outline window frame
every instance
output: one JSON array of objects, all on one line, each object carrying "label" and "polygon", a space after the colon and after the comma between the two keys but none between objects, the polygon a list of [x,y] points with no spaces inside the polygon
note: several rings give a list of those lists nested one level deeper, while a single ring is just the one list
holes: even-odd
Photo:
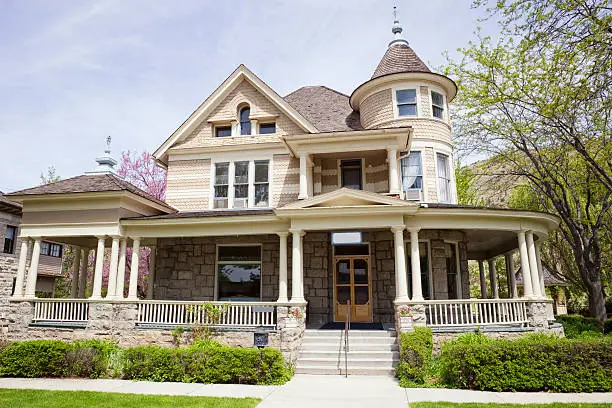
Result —
[{"label": "window frame", "polygon": [[[431,239],[419,239],[418,242],[421,243],[425,243],[427,246],[428,270],[427,270],[429,281],[429,299],[424,296],[427,300],[437,300],[435,298],[434,284],[435,285],[433,273]],[[411,268],[411,262],[410,239],[404,239],[404,246],[406,263],[406,267],[407,287],[409,295],[411,294],[411,277],[409,273]],[[418,254],[422,257],[421,253]],[[423,281],[422,283],[422,289],[423,287]]]},{"label": "window frame", "polygon": [[[213,172],[212,195],[212,209],[229,209],[230,203],[230,187],[231,167],[231,162],[227,161],[217,162],[213,164]],[[227,184],[217,184],[217,167],[222,164],[227,164]],[[216,187],[223,186],[227,187],[227,194],[225,198],[221,197],[217,197],[216,192]],[[227,202],[227,206],[223,207],[217,207],[216,203],[224,198]]]},{"label": "window frame", "polygon": [[[461,270],[461,266],[459,250],[459,241],[445,240],[444,241],[445,244],[449,244],[455,247],[455,259],[457,274],[456,285],[457,283],[457,299],[463,299],[462,277]],[[447,281],[448,279],[448,269],[447,271]],[[449,296],[450,301],[451,300]]]},{"label": "window frame", "polygon": [[[244,210],[253,209],[271,208],[272,194],[273,190],[272,179],[272,173],[273,161],[271,157],[260,157],[253,159],[246,160],[242,159],[238,156],[221,156],[218,161],[211,161],[210,174],[212,174],[211,180],[211,184],[209,188],[209,202],[208,209],[215,210],[244,209]],[[268,162],[268,202],[267,206],[255,206],[255,162]],[[248,194],[245,207],[235,207],[234,204],[235,199],[234,195],[235,189],[235,163],[244,162],[248,163]],[[227,207],[215,207],[216,165],[224,163],[228,163],[228,195],[227,197],[228,203]]]},{"label": "window frame", "polygon": [[[250,117],[251,111],[250,105],[247,104],[243,106],[238,110],[238,124],[239,130],[238,134],[241,136],[248,136],[252,134],[252,125]],[[248,113],[247,120],[243,121],[242,118],[244,110],[248,110]],[[248,124],[248,133],[243,133],[243,124]]]},{"label": "window frame", "polygon": [[[57,258],[62,258],[63,256],[63,245],[56,243],[48,241],[41,241],[40,251],[40,255],[52,257]],[[54,256],[53,251],[54,253],[53,248],[58,248],[59,252],[59,254]],[[45,248],[46,246],[46,249],[42,249]]]},{"label": "window frame", "polygon": [[407,152],[403,152],[400,156],[400,163],[401,183],[401,187],[402,191],[407,191],[404,189],[404,185],[403,180],[404,180],[404,176],[403,167],[404,169],[403,160],[405,159],[409,160],[410,155],[418,153],[419,157],[420,166],[420,174],[415,177],[420,177],[421,183],[421,188],[409,188],[406,190],[412,190],[417,191],[424,192],[423,157],[422,150],[412,150]]},{"label": "window frame", "polygon": [[[438,119],[441,120],[446,120],[446,102],[444,94],[440,92],[433,90],[430,89],[430,96],[431,106],[432,118]],[[434,93],[440,95],[440,96],[442,100],[442,105],[435,104],[434,101],[433,95]],[[435,115],[435,108],[441,109],[442,111],[441,116],[439,117]]]},{"label": "window frame", "polygon": [[[250,202],[248,207],[261,208],[265,208],[270,207],[270,174],[270,160],[253,160],[253,181],[252,185],[253,187],[252,202],[252,206]],[[263,185],[267,186],[267,205],[257,205],[256,200],[256,195],[257,187]],[[259,164],[266,163],[267,167],[267,176],[265,182],[259,181],[256,180],[256,171],[258,162]]]},{"label": "window frame", "polygon": [[[239,160],[233,162],[233,168],[234,168],[232,181],[231,185],[233,190],[232,204],[232,208],[238,208],[242,209],[250,207],[250,198],[251,172],[251,161],[245,160]],[[247,169],[246,178],[246,182],[237,183],[236,166],[238,164],[246,164],[246,171]],[[236,197],[236,188],[239,186],[246,186],[246,197]],[[236,206],[236,199],[242,200],[246,204],[240,208]]]},{"label": "window frame", "polygon": [[[440,152],[436,152],[435,157],[436,178],[438,194],[438,202],[443,203],[452,203],[454,199],[452,189],[453,181],[452,174],[452,170],[450,166],[450,155],[445,153]],[[446,169],[447,177],[444,177],[441,175],[439,163],[439,157],[444,157],[446,161]],[[445,186],[447,190],[447,200],[443,201],[442,198],[442,190],[440,184],[442,180],[445,180]]]},{"label": "window frame", "polygon": [[[18,232],[18,227],[13,225],[7,224],[5,230],[4,240],[3,247],[3,253],[6,254],[15,254],[17,240]],[[12,238],[7,238],[9,229],[10,230],[12,231]],[[7,249],[7,240],[10,240],[10,246],[8,252]]]},{"label": "window frame", "polygon": [[[229,125],[216,125],[215,124],[213,133],[215,138],[221,138],[232,137],[232,128],[231,124]],[[221,129],[229,130],[229,135],[221,136],[218,134]]]},{"label": "window frame", "polygon": [[[266,122],[262,123],[259,123],[258,126],[258,134],[276,134],[276,122]],[[274,130],[273,132],[269,132],[263,133],[261,131],[262,126],[269,126],[272,125],[274,126]]]},{"label": "window frame", "polygon": [[[360,190],[364,191],[365,187],[365,167],[364,158],[360,157],[361,158],[354,158],[338,159],[337,165],[338,177],[338,188],[344,188],[343,185],[342,162],[349,161],[355,161],[359,160],[360,162]],[[350,187],[345,187],[348,188]]]},{"label": "window frame", "polygon": [[[394,111],[395,115],[395,118],[414,118],[419,117],[420,112],[419,107],[420,100],[419,91],[417,86],[413,87],[402,87],[392,88],[393,104]],[[407,90],[411,90],[415,92],[415,103],[399,103],[397,96],[398,92]],[[415,105],[415,115],[400,115],[400,111],[399,106],[402,105]]]},{"label": "window frame", "polygon": [[[233,265],[243,264],[245,265],[259,263],[255,261],[219,261],[219,247],[230,247],[253,246],[260,246],[260,275],[259,296],[259,300],[261,303],[263,296],[263,243],[236,243],[232,244],[229,244],[216,244],[215,251],[215,280],[214,297],[214,301],[219,301],[219,265],[228,264],[235,264]],[[242,301],[236,300],[232,300],[235,302],[240,302]],[[249,301],[243,301],[246,302],[251,302]]]}]

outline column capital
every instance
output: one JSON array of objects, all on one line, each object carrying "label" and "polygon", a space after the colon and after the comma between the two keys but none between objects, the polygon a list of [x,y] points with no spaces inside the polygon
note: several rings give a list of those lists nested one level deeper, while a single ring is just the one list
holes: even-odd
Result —
[{"label": "column capital", "polygon": [[421,228],[422,227],[416,227],[412,226],[410,227],[406,227],[407,230],[411,233],[416,233],[420,232]]},{"label": "column capital", "polygon": [[126,237],[132,239],[134,241],[138,240],[139,242],[141,239],[141,237],[137,236],[129,236],[131,237]]},{"label": "column capital", "polygon": [[302,229],[297,229],[291,228],[293,229],[289,229],[289,232],[293,234],[299,233],[301,235],[299,236],[303,236],[307,233]]},{"label": "column capital", "polygon": [[279,231],[281,232],[276,232],[276,234],[280,237],[286,237],[288,236],[290,232],[288,231]]},{"label": "column capital", "polygon": [[104,240],[108,237],[104,235],[100,236],[96,235],[98,236],[94,236],[99,240]]},{"label": "column capital", "polygon": [[391,226],[391,228],[390,228],[393,233],[402,232],[406,229],[406,226],[404,225],[394,225],[396,226]]}]

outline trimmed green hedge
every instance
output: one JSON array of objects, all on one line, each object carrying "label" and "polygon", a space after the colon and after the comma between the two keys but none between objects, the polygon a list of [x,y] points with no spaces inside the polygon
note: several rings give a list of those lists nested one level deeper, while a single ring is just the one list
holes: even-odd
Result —
[{"label": "trimmed green hedge", "polygon": [[442,378],[446,385],[461,388],[500,391],[535,391],[580,392],[612,391],[612,339],[608,338],[586,339],[580,340],[563,339],[545,335],[530,335],[514,340],[495,340],[486,338],[480,334],[473,334],[444,345],[441,356],[442,364]]},{"label": "trimmed green hedge", "polygon": [[402,386],[408,386],[413,383],[420,384],[424,383],[429,365],[432,356],[433,338],[431,329],[427,327],[415,327],[414,332],[402,333],[399,338],[400,348],[400,359],[396,371],[396,375]]},{"label": "trimmed green hedge", "polygon": [[27,341],[14,343],[3,349],[0,353],[0,376],[5,377],[25,377],[29,378],[38,377],[62,377],[67,375],[66,358],[69,348],[68,344],[64,342],[56,340],[38,340],[36,341]]}]

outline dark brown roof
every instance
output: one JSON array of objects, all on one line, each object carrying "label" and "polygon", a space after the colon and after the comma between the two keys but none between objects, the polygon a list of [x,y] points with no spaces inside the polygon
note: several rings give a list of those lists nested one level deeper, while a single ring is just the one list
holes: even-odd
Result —
[{"label": "dark brown roof", "polygon": [[7,200],[2,192],[0,192],[0,211],[21,216],[22,212],[22,207],[20,204]]},{"label": "dark brown roof", "polygon": [[[544,273],[544,282],[546,286],[569,286],[569,283],[555,276],[548,266],[546,264],[542,264],[542,268]],[[523,281],[522,268],[519,268],[515,275],[517,285],[521,286],[523,285]]]},{"label": "dark brown roof", "polygon": [[411,47],[404,43],[397,43],[390,46],[387,50],[380,62],[371,78],[372,79],[391,74],[409,72],[431,72],[424,62],[418,57]]},{"label": "dark brown roof", "polygon": [[95,192],[118,191],[127,191],[173,210],[173,208],[163,201],[156,198],[117,176],[112,174],[86,174],[31,188],[22,190],[8,194],[8,196],[35,195],[58,194],[84,193]]},{"label": "dark brown roof", "polygon": [[308,86],[297,89],[283,98],[320,131],[325,132],[360,130],[363,129],[360,123],[359,114],[352,109],[349,104],[349,96],[324,86]]},{"label": "dark brown roof", "polygon": [[195,211],[177,212],[169,214],[161,215],[125,218],[123,219],[138,220],[146,220],[169,219],[177,219],[200,218],[208,217],[229,216],[238,216],[261,215],[274,215],[274,209],[244,209],[240,210],[230,209],[223,209],[203,211]]}]

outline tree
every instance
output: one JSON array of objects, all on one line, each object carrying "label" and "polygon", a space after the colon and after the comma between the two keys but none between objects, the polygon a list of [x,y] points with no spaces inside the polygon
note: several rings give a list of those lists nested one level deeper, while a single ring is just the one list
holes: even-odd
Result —
[{"label": "tree", "polygon": [[42,171],[40,177],[40,185],[43,185],[53,183],[61,180],[60,176],[56,174],[56,168],[53,166],[49,166],[47,170],[47,173],[45,175]]},{"label": "tree", "polygon": [[475,175],[469,166],[462,166],[458,159],[455,164],[455,176],[457,192],[457,198],[458,204],[462,205],[481,206],[485,205],[485,201],[481,198],[480,198],[474,184],[475,180]]},{"label": "tree", "polygon": [[500,39],[495,42],[477,32],[478,41],[460,50],[461,61],[449,61],[447,73],[458,78],[460,89],[457,99],[454,128],[458,145],[464,152],[477,151],[493,157],[501,176],[510,175],[525,180],[541,199],[542,208],[558,215],[561,220],[560,233],[571,249],[573,260],[583,286],[588,292],[590,314],[602,321],[606,318],[604,289],[602,283],[602,240],[609,233],[610,211],[612,204],[612,135],[610,123],[612,108],[610,93],[612,82],[612,15],[607,0],[530,0],[498,1],[490,7],[487,0],[477,0],[474,6],[486,8],[488,18],[497,20],[500,28]]},{"label": "tree", "polygon": [[128,151],[124,151],[121,158],[120,167],[117,173],[122,176],[126,180],[160,200],[165,199],[166,181],[166,171],[160,167],[156,165],[151,153],[144,151],[139,155],[135,152]]}]

